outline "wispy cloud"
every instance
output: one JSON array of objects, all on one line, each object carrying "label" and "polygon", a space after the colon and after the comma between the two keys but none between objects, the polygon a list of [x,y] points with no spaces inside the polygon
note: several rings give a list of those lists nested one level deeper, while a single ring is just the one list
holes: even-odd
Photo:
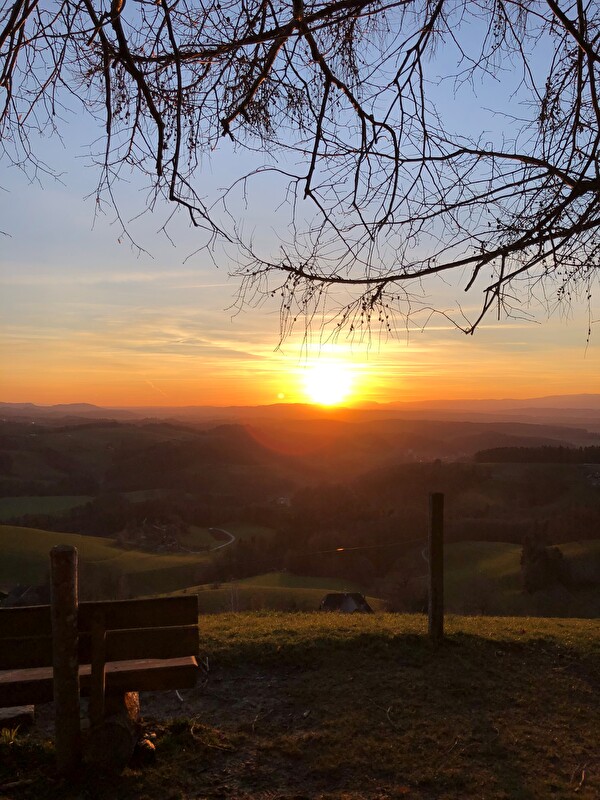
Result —
[{"label": "wispy cloud", "polygon": [[[130,271],[105,273],[101,272],[87,273],[81,270],[74,272],[66,272],[23,273],[13,272],[8,268],[0,276],[0,286],[22,286],[26,287],[45,286],[71,286],[75,285],[88,286],[158,283],[159,282],[171,282],[183,279],[198,278],[199,270]],[[215,282],[207,281],[194,284],[193,288],[231,288],[232,284],[227,282]]]}]

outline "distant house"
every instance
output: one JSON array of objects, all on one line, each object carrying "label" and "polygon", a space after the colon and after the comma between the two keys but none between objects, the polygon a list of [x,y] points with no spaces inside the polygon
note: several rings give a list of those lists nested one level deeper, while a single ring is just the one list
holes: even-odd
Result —
[{"label": "distant house", "polygon": [[373,610],[368,603],[364,595],[354,592],[352,593],[330,593],[325,596],[321,602],[319,608],[320,611],[334,611],[344,613],[373,613]]}]

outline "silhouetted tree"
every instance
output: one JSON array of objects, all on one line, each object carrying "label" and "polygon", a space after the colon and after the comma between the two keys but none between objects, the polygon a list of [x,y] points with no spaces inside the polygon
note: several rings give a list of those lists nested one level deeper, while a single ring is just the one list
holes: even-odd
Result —
[{"label": "silhouetted tree", "polygon": [[569,569],[562,552],[558,547],[547,547],[538,535],[527,536],[524,542],[521,555],[521,575],[523,587],[526,592],[530,593],[549,588],[558,584],[568,585],[569,581]]},{"label": "silhouetted tree", "polygon": [[[133,169],[150,178],[149,208],[161,195],[182,206],[205,235],[198,244],[219,249],[218,241],[235,245],[241,279],[240,303],[277,291],[282,297],[282,332],[285,336],[299,316],[320,314],[328,297],[335,310],[331,325],[354,328],[378,323],[391,331],[396,314],[405,318],[430,306],[420,281],[450,275],[483,293],[482,307],[469,321],[458,314],[454,324],[471,333],[491,308],[508,313],[533,291],[551,300],[577,290],[588,293],[599,261],[600,4],[578,0],[296,0],[290,1],[101,0],[4,0],[0,6],[0,134],[6,158],[38,175],[49,168],[36,155],[37,133],[58,132],[71,113],[83,108],[103,126],[104,138],[91,152],[101,171],[97,198],[111,200],[120,175]],[[253,186],[269,175],[280,192],[272,211],[286,201],[289,215],[278,214],[280,241],[272,247],[264,237],[246,238],[240,214]],[[241,158],[239,174],[221,194],[207,196],[200,170],[217,150],[222,136],[253,155],[253,165]],[[500,83],[514,80],[512,99],[499,105],[498,134],[489,133],[477,117],[482,108],[495,104],[490,89],[494,75]],[[469,118],[469,130],[460,130],[459,116]],[[475,89],[480,84],[485,99],[478,101]],[[461,107],[468,86],[469,104]]]}]

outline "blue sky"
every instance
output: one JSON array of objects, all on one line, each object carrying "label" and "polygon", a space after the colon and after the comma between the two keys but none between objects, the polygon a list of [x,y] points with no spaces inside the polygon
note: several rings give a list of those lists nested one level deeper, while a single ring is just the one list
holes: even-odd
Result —
[{"label": "blue sky", "polygon": [[[316,361],[346,363],[354,376],[354,400],[390,401],[435,398],[531,396],[600,391],[600,305],[596,294],[589,309],[583,299],[574,298],[570,307],[554,308],[534,301],[524,319],[498,321],[491,316],[474,337],[467,337],[437,317],[423,330],[398,328],[396,337],[381,338],[376,331],[370,341],[340,337],[336,343],[323,342],[318,327],[305,339],[302,327],[279,347],[279,313],[275,300],[237,314],[234,304],[237,282],[229,277],[227,265],[217,270],[206,252],[195,253],[202,240],[181,215],[169,228],[175,246],[159,231],[171,210],[160,203],[155,212],[132,220],[144,207],[147,195],[135,174],[117,186],[120,207],[130,233],[147,252],[140,252],[127,241],[111,209],[98,215],[94,195],[98,174],[88,161],[86,145],[99,134],[89,120],[66,113],[63,141],[47,138],[38,140],[39,151],[61,176],[59,182],[45,175],[39,183],[5,162],[0,182],[1,236],[0,284],[2,400],[46,403],[85,401],[107,405],[206,404],[263,403],[306,400],[302,377]],[[497,136],[506,123],[485,108],[493,87],[499,107],[509,108],[509,88],[500,73],[486,84],[464,88],[455,93],[450,81],[442,82],[436,96],[441,110],[453,110],[456,119]],[[245,210],[237,204],[246,232],[255,231],[256,241],[267,249],[278,249],[282,191],[265,177]],[[209,198],[252,161],[224,138],[212,160],[206,160],[197,179],[202,193]],[[425,286],[433,302],[445,309],[459,299],[466,311],[476,311],[478,296],[464,295],[459,275],[455,286],[438,281]],[[586,341],[590,318],[593,336]]]}]

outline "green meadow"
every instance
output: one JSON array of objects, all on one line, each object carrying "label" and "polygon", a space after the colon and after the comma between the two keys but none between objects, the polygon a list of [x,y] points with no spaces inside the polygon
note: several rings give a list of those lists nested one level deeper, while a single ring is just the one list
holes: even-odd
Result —
[{"label": "green meadow", "polygon": [[236,539],[242,541],[246,539],[259,538],[270,538],[274,535],[274,531],[266,526],[249,523],[237,522],[231,522],[223,526],[226,530],[236,537]]},{"label": "green meadow", "polygon": [[65,496],[29,496],[7,497],[0,498],[0,520],[6,520],[28,514],[45,514],[50,515],[63,513],[93,500],[92,496],[78,495],[67,495]]},{"label": "green meadow", "polygon": [[293,589],[297,588],[314,589],[343,592],[364,592],[364,587],[352,582],[337,578],[301,576],[286,572],[271,572],[262,575],[258,575],[241,580],[240,584],[246,586],[253,586],[287,588]]},{"label": "green meadow", "polygon": [[120,549],[114,541],[103,538],[2,525],[0,529],[0,583],[6,585],[31,583],[36,584],[45,581],[48,571],[48,555],[51,548],[58,544],[70,544],[78,549],[81,568],[82,590],[86,590],[85,579],[96,581],[96,588],[102,595],[113,592],[115,586],[121,581],[122,593],[133,596],[169,592],[193,583],[197,567],[205,560],[205,555],[185,554],[157,554],[135,550]]},{"label": "green meadow", "polygon": [[[363,592],[363,588],[356,584],[336,578],[300,576],[285,572],[272,572],[226,583],[217,583],[194,586],[178,591],[177,594],[197,594],[200,614],[211,614],[235,611],[296,611],[309,612],[317,610],[322,599],[328,592]],[[368,596],[368,602],[375,611],[384,610],[385,603],[377,598]]]}]

